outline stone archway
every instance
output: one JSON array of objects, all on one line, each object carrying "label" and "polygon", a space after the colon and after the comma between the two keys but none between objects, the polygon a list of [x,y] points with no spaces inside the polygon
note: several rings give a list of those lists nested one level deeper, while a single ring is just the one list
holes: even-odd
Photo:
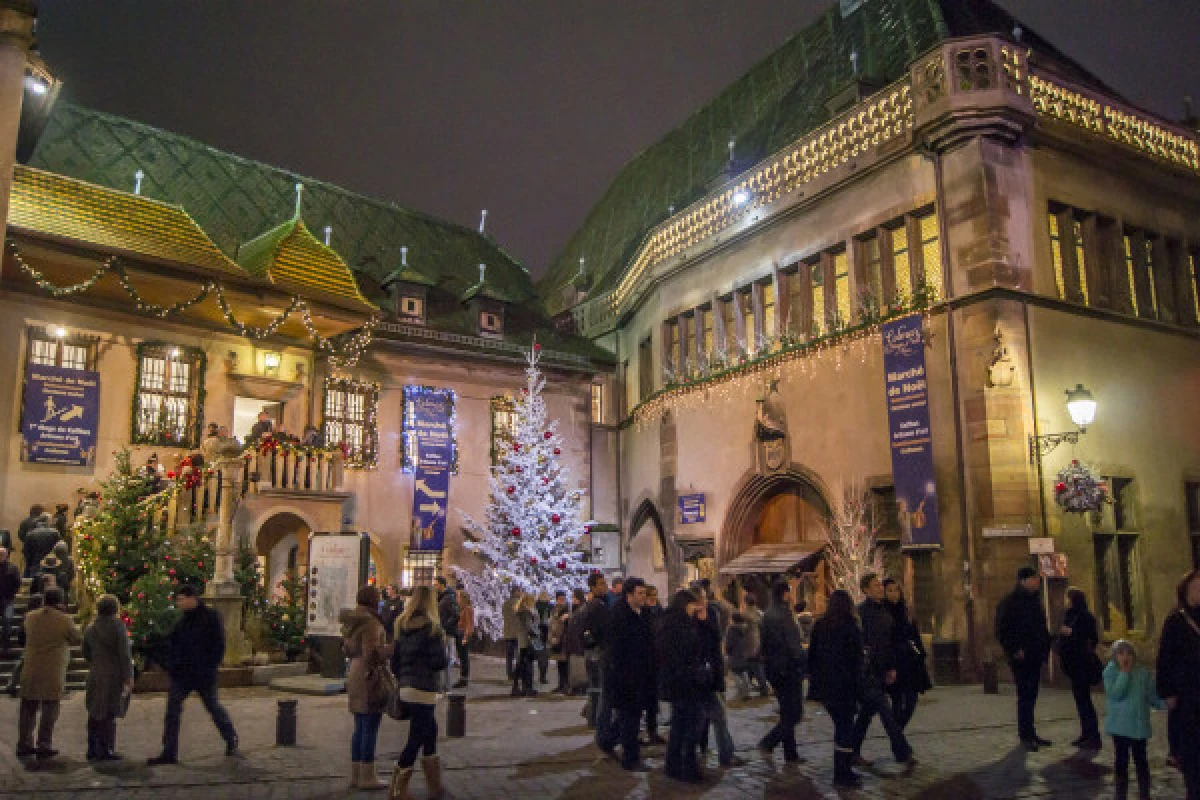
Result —
[{"label": "stone archway", "polygon": [[293,563],[296,569],[306,571],[307,565],[309,538],[312,528],[304,518],[292,512],[281,512],[272,515],[262,522],[255,535],[254,542],[255,550],[263,564],[263,570],[269,596],[273,595],[279,583]]},{"label": "stone archway", "polygon": [[[626,573],[638,577],[658,587],[660,598],[664,603],[676,586],[679,567],[679,554],[677,548],[670,546],[662,518],[655,504],[648,497],[639,505],[630,519],[629,536],[626,545]],[[656,562],[662,565],[656,568]]]}]

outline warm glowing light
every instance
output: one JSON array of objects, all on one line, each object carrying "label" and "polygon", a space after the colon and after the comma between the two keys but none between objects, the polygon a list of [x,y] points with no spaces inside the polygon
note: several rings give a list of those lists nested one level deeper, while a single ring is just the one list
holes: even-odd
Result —
[{"label": "warm glowing light", "polygon": [[1066,391],[1068,411],[1074,423],[1082,430],[1087,428],[1094,420],[1097,408],[1097,404],[1090,392],[1080,383],[1075,388]]}]

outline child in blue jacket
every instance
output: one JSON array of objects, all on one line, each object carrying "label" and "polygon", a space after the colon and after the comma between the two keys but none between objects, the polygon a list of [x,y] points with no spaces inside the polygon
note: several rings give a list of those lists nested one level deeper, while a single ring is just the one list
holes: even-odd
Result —
[{"label": "child in blue jacket", "polygon": [[1128,795],[1128,760],[1132,751],[1137,776],[1140,798],[1151,798],[1150,773],[1147,758],[1147,742],[1152,734],[1150,718],[1151,707],[1161,710],[1166,706],[1157,693],[1153,678],[1146,668],[1136,664],[1136,655],[1132,642],[1120,640],[1113,645],[1113,658],[1104,670],[1103,677],[1107,702],[1105,730],[1113,738],[1115,753],[1115,800],[1125,800]]}]

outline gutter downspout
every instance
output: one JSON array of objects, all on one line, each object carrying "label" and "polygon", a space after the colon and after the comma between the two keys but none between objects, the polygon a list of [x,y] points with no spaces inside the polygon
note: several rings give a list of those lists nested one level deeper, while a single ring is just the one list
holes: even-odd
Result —
[{"label": "gutter downspout", "polygon": [[[947,334],[955,433],[957,475],[960,489],[959,500],[962,551],[964,558],[964,585],[967,631],[967,665],[973,677],[979,677],[980,657],[978,651],[979,640],[975,617],[976,613],[973,580],[976,558],[969,523],[968,491],[963,440],[964,427],[962,417],[956,337],[955,310],[947,307]],[[953,272],[951,265],[941,154],[931,149],[926,144],[921,153],[932,162],[935,181],[935,199],[939,231],[939,239],[947,299],[954,297]]]}]

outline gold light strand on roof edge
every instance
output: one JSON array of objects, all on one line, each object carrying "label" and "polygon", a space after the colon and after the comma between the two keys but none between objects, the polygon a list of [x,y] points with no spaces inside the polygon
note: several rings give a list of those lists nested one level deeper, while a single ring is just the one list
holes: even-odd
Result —
[{"label": "gold light strand on roof edge", "polygon": [[147,302],[132,284],[118,256],[111,256],[84,282],[60,288],[50,281],[38,270],[26,262],[19,251],[15,241],[9,239],[7,243],[9,251],[23,272],[42,290],[59,299],[81,294],[93,288],[103,276],[111,272],[116,275],[123,289],[133,302],[137,313],[161,319],[173,317],[204,301],[209,296],[215,293],[219,307],[228,325],[240,336],[257,341],[273,336],[294,312],[300,312],[304,328],[313,339],[318,350],[328,356],[334,369],[353,368],[371,343],[378,319],[376,315],[370,316],[362,329],[346,337],[325,337],[316,329],[307,301],[298,295],[293,295],[287,308],[266,325],[261,327],[248,325],[237,320],[225,296],[224,286],[218,281],[205,281],[198,293],[192,297],[168,306],[159,305]]}]

